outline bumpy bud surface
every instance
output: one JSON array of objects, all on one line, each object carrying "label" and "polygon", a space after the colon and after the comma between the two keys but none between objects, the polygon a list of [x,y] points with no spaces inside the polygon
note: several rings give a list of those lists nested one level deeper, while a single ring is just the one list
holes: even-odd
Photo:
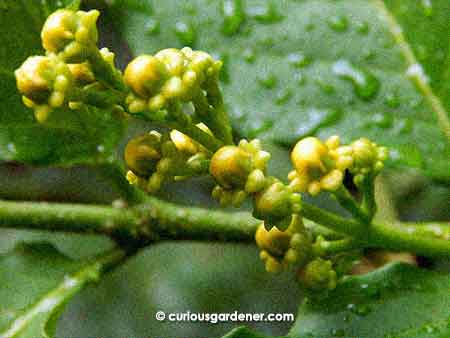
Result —
[{"label": "bumpy bud surface", "polygon": [[159,110],[166,109],[168,104],[173,101],[188,102],[202,90],[207,90],[209,80],[216,79],[221,67],[221,62],[214,60],[209,54],[199,51],[193,51],[187,47],[180,50],[172,48],[162,50],[153,56],[149,55],[144,55],[135,59],[127,66],[124,77],[125,81],[133,91],[127,98],[127,102],[130,112],[135,113],[139,113],[148,110],[155,113]]},{"label": "bumpy bud surface", "polygon": [[85,58],[84,52],[86,47],[95,46],[98,39],[98,32],[96,26],[96,22],[100,13],[96,10],[92,10],[88,12],[82,11],[73,11],[65,9],[61,9],[54,12],[48,17],[44,25],[41,33],[42,43],[45,50],[51,53],[60,54],[66,61],[77,62],[82,62]]},{"label": "bumpy bud surface", "polygon": [[53,108],[61,107],[67,103],[67,93],[73,85],[73,79],[69,67],[57,58],[53,56],[34,56],[28,58],[15,73],[18,89],[23,95],[23,102],[29,107],[34,109],[36,117],[40,122],[44,122]]},{"label": "bumpy bud surface", "polygon": [[353,164],[350,168],[350,172],[354,175],[355,184],[359,184],[364,178],[366,176],[370,174],[372,175],[376,175],[382,170],[384,166],[384,161],[388,158],[388,153],[387,148],[378,146],[377,144],[372,142],[366,138],[362,138],[353,142],[350,146],[353,160]]},{"label": "bumpy bud surface", "polygon": [[260,257],[265,263],[267,272],[278,272],[286,268],[291,265],[301,265],[305,263],[309,256],[311,251],[311,238],[304,228],[301,218],[297,215],[292,218],[292,221],[286,231],[282,231],[275,227],[268,230],[263,223],[259,226],[255,235],[256,243],[261,250]]},{"label": "bumpy bud surface", "polygon": [[341,186],[344,174],[344,170],[351,165],[352,160],[348,153],[347,149],[339,146],[339,138],[336,136],[332,136],[325,143],[314,137],[308,137],[299,141],[294,148],[291,154],[291,159],[296,170],[291,172],[289,175],[291,182],[290,186],[296,191],[307,191],[312,195],[316,195],[322,190],[335,191]]},{"label": "bumpy bud surface", "polygon": [[158,162],[162,158],[161,149],[161,135],[155,132],[151,132],[151,133],[132,139],[127,145],[125,149],[125,160],[128,167],[134,174],[143,177],[147,177],[154,173]]},{"label": "bumpy bud surface", "polygon": [[337,275],[332,266],[332,261],[326,260],[320,258],[316,258],[299,271],[298,278],[301,284],[305,287],[312,290],[332,290],[336,288],[337,282]]},{"label": "bumpy bud surface", "polygon": [[267,228],[277,225],[276,226],[281,229],[285,229],[290,224],[292,215],[299,212],[301,208],[301,198],[299,194],[293,193],[290,188],[279,181],[274,179],[264,190],[255,194],[253,217],[264,220]]},{"label": "bumpy bud surface", "polygon": [[219,185],[213,190],[213,197],[220,200],[221,204],[225,205],[229,204],[238,205],[244,200],[247,194],[251,193],[255,193],[263,189],[266,185],[265,172],[267,162],[270,158],[270,154],[262,150],[259,140],[254,140],[250,142],[244,140],[239,143],[239,146],[225,146],[221,148],[213,155],[210,165],[210,173]]}]

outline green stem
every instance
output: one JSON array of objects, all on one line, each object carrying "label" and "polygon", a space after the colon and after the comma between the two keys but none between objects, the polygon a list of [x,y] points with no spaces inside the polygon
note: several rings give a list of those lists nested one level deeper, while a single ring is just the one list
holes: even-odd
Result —
[{"label": "green stem", "polygon": [[[426,256],[445,256],[450,257],[450,223],[424,223],[420,224],[408,223],[400,223],[396,225],[372,224],[368,239],[369,247],[380,247],[397,251],[407,251]],[[424,231],[427,227],[434,230],[426,233]]]},{"label": "green stem", "polygon": [[369,177],[371,178],[366,178],[362,184],[361,190],[363,195],[361,207],[364,213],[368,216],[369,220],[372,220],[376,212],[377,206],[375,200],[375,177]]},{"label": "green stem", "polygon": [[352,219],[344,218],[315,206],[302,201],[302,210],[301,212],[304,217],[317,223],[325,226],[339,233],[346,234],[352,236],[364,237],[367,232],[367,226],[363,224],[359,223]]},{"label": "green stem", "polygon": [[125,94],[122,93],[115,90],[100,90],[94,87],[89,88],[82,88],[84,89],[76,88],[72,88],[71,94],[70,101],[80,101],[86,104],[101,108],[109,108],[115,105],[123,105],[125,98]]},{"label": "green stem", "polygon": [[[35,229],[55,231],[104,234],[112,237],[121,243],[140,246],[159,239],[166,240],[192,240],[254,242],[254,234],[260,222],[246,213],[229,213],[198,208],[182,207],[150,197],[142,204],[126,209],[119,209],[109,206],[94,206],[70,204],[0,201],[0,227],[8,228]],[[304,203],[303,212],[306,217],[342,233],[355,237],[361,245],[394,250],[398,251],[402,250],[428,256],[441,256],[450,257],[450,227],[448,223],[408,224],[404,226],[373,224],[368,227]],[[365,231],[356,236],[361,228]]]},{"label": "green stem", "polygon": [[341,186],[338,190],[334,192],[334,195],[337,199],[340,205],[350,212],[354,217],[358,219],[364,223],[369,223],[370,220],[368,216],[361,208],[357,203],[354,198],[350,193],[345,187]]},{"label": "green stem", "polygon": [[115,89],[122,93],[126,93],[128,90],[125,84],[119,71],[113,67],[106,61],[103,58],[99,50],[95,47],[96,48],[91,48],[88,54],[88,58],[91,64],[93,73],[95,74],[95,78],[107,86]]},{"label": "green stem", "polygon": [[211,135],[205,132],[192,123],[191,119],[181,110],[179,103],[173,103],[170,108],[170,117],[173,121],[169,122],[170,127],[179,131],[187,135],[202,145],[207,149],[214,153],[221,147],[224,146],[222,142]]},{"label": "green stem", "polygon": [[193,102],[195,109],[195,113],[199,120],[207,125],[215,136],[226,144],[232,144],[233,142],[229,126],[229,120],[221,118],[221,114],[217,112],[215,108],[210,105],[207,99],[201,91],[194,97]]},{"label": "green stem", "polygon": [[317,255],[324,256],[329,256],[337,254],[342,252],[346,252],[357,249],[362,249],[367,245],[353,238],[345,238],[343,239],[335,240],[331,241],[323,240],[315,244],[314,249]]}]

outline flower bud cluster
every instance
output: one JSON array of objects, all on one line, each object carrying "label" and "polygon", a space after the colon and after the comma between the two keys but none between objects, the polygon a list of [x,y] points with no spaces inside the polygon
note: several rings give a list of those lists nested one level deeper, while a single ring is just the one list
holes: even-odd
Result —
[{"label": "flower bud cluster", "polygon": [[[163,135],[154,131],[131,140],[127,145],[125,151],[125,160],[129,170],[126,177],[130,184],[135,184],[151,193],[157,192],[165,181],[174,180],[179,180],[188,177],[208,173],[209,156],[208,152],[199,144],[184,134],[176,130],[172,130],[171,132]],[[199,124],[198,128],[208,131],[206,126]]]},{"label": "flower bud cluster", "polygon": [[126,83],[132,90],[127,99],[128,109],[131,113],[140,113],[146,111],[153,113],[166,109],[170,103],[177,102],[189,102],[201,91],[207,91],[209,81],[216,80],[222,64],[220,61],[216,61],[207,53],[200,51],[194,51],[187,47],[180,50],[172,48],[162,50],[154,55],[141,55],[130,62],[126,68],[124,75],[124,79]]},{"label": "flower bud cluster", "polygon": [[368,174],[377,174],[383,167],[383,162],[387,157],[387,149],[384,147],[380,147],[367,139],[363,138],[355,141],[349,145],[340,145],[340,141],[338,136],[332,136],[324,142],[314,137],[308,137],[301,140],[296,144],[291,154],[291,159],[295,168],[289,175],[290,185],[294,191],[298,191],[307,192],[312,195],[316,195],[323,190],[334,192],[342,186],[345,170],[349,170],[354,176],[356,185]]},{"label": "flower bud cluster", "polygon": [[373,177],[377,175],[384,167],[384,162],[388,157],[388,151],[386,147],[381,147],[366,138],[361,138],[350,144],[350,145],[353,162],[349,170],[354,175],[354,182],[358,187],[365,178],[370,176]]},{"label": "flower bud cluster", "polygon": [[277,227],[273,227],[268,231],[263,223],[259,226],[255,235],[256,243],[261,250],[260,255],[261,260],[265,263],[265,267],[268,272],[276,273],[285,270],[291,266],[303,266],[308,260],[311,253],[311,237],[310,233],[306,231],[300,216],[295,215],[292,219],[291,223],[285,231],[281,231]]},{"label": "flower bud cluster", "polygon": [[19,90],[23,95],[23,101],[26,106],[33,109],[36,117],[38,121],[43,122],[48,117],[49,113],[52,109],[62,107],[66,102],[67,93],[73,85],[73,77],[69,67],[57,57],[51,55],[49,56],[37,56],[29,57],[15,73],[17,81],[17,86]]},{"label": "flower bud cluster", "polygon": [[250,142],[242,139],[238,146],[225,146],[219,149],[212,157],[209,170],[217,184],[212,193],[213,197],[220,201],[221,205],[230,205],[239,206],[249,194],[254,194],[263,190],[266,186],[266,178],[265,174],[267,163],[270,158],[270,154],[262,149],[260,141],[256,139]]},{"label": "flower bud cluster", "polygon": [[296,144],[291,154],[291,159],[296,170],[289,172],[290,186],[296,191],[307,192],[312,195],[316,195],[323,190],[334,191],[338,189],[342,184],[344,172],[352,163],[352,159],[339,145],[339,137],[333,135],[325,143],[314,137],[308,137],[301,140]]},{"label": "flower bud cluster", "polygon": [[333,265],[331,261],[320,258],[315,258],[298,271],[298,279],[302,286],[308,289],[317,291],[326,290],[332,290],[336,288],[337,284],[337,272],[333,269]]},{"label": "flower bud cluster", "polygon": [[15,72],[18,88],[22,95],[25,105],[33,109],[37,120],[42,123],[47,119],[51,111],[56,108],[65,108],[76,109],[83,104],[83,97],[74,95],[75,89],[85,89],[96,83],[96,90],[105,90],[104,86],[97,82],[89,56],[97,51],[99,59],[114,69],[114,55],[106,47],[98,51],[96,45],[98,38],[96,23],[99,13],[96,9],[88,12],[63,9],[56,11],[48,17],[41,31],[42,44],[46,52],[46,56],[31,56]]},{"label": "flower bud cluster", "polygon": [[92,10],[87,12],[83,11],[74,11],[66,9],[62,9],[56,11],[49,16],[46,21],[41,32],[42,45],[48,53],[58,54],[63,60],[69,63],[80,63],[86,60],[86,54],[89,53],[89,49],[97,44],[98,34],[96,23],[100,13],[96,10]]}]

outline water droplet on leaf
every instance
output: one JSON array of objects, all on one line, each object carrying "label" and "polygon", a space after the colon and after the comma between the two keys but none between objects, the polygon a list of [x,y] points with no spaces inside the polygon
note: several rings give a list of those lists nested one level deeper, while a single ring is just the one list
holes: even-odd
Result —
[{"label": "water droplet on leaf", "polygon": [[248,15],[255,19],[259,22],[269,24],[274,23],[281,20],[282,16],[280,15],[276,6],[276,1],[267,1],[266,4],[252,7],[248,9]]},{"label": "water droplet on leaf", "polygon": [[150,35],[155,35],[159,33],[160,31],[160,23],[158,20],[154,19],[150,19],[146,22],[145,27],[145,32]]},{"label": "water droplet on leaf", "polygon": [[288,62],[291,65],[295,67],[303,67],[309,64],[309,60],[302,52],[298,52],[296,53],[292,53],[287,56]]},{"label": "water droplet on leaf", "polygon": [[330,17],[327,22],[330,28],[334,30],[334,31],[343,32],[347,30],[348,26],[348,20],[345,16],[341,15],[337,15]]},{"label": "water droplet on leaf", "polygon": [[196,39],[196,32],[192,24],[181,21],[180,21],[176,23],[175,28],[175,32],[180,41],[186,46],[193,46],[194,43]]},{"label": "water droplet on leaf", "polygon": [[379,90],[380,84],[377,78],[370,72],[362,69],[353,65],[349,62],[345,60],[340,60],[335,62],[333,66],[333,72],[337,75],[345,79],[350,80],[354,88],[356,95],[363,100],[367,101],[373,99],[377,94]]},{"label": "water droplet on leaf", "polygon": [[245,14],[243,10],[242,0],[222,0],[222,12],[224,19],[222,30],[224,34],[230,36],[236,34],[239,30],[241,26],[245,19]]}]

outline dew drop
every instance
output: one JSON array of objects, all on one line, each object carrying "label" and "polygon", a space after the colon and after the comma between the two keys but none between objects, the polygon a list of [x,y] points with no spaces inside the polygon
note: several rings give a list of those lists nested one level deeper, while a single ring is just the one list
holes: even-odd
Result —
[{"label": "dew drop", "polygon": [[188,46],[192,46],[194,43],[196,39],[196,32],[192,24],[181,21],[180,21],[176,23],[175,28],[175,32],[178,38],[182,43],[183,45]]},{"label": "dew drop", "polygon": [[282,17],[276,7],[276,1],[269,1],[265,3],[267,4],[252,7],[248,9],[248,14],[252,17],[259,22],[263,23],[268,24],[274,23],[280,21]]},{"label": "dew drop", "polygon": [[363,100],[367,101],[373,99],[377,94],[379,90],[380,84],[377,78],[373,74],[366,70],[361,69],[354,66],[349,62],[345,60],[340,60],[335,62],[333,66],[333,72],[337,75],[345,79],[350,80],[354,88],[356,95]]},{"label": "dew drop", "polygon": [[309,65],[309,60],[302,52],[298,52],[296,53],[291,53],[287,56],[288,62],[291,65],[298,68],[306,66],[308,63]]},{"label": "dew drop", "polygon": [[368,34],[369,30],[370,30],[369,25],[367,22],[363,21],[364,22],[359,22],[356,24],[356,28],[357,32],[358,32],[365,35]]},{"label": "dew drop", "polygon": [[431,0],[421,0],[421,2],[424,12],[425,16],[431,16],[433,13],[433,9]]},{"label": "dew drop", "polygon": [[428,83],[429,79],[428,78],[425,74],[421,65],[417,63],[413,63],[415,64],[410,65],[407,70],[406,73],[407,76],[411,78],[414,78],[418,80],[423,82]]},{"label": "dew drop", "polygon": [[344,337],[345,335],[345,331],[342,329],[334,329],[336,328],[332,329],[331,328],[330,333],[335,337]]},{"label": "dew drop", "polygon": [[17,151],[16,147],[14,143],[8,143],[7,146],[8,151],[12,153],[16,153]]},{"label": "dew drop", "polygon": [[381,128],[386,129],[391,127],[393,123],[393,119],[391,115],[386,113],[375,113],[372,117],[371,121],[377,126]]},{"label": "dew drop", "polygon": [[292,97],[293,95],[292,90],[288,89],[284,89],[280,91],[279,91],[276,97],[275,102],[278,105],[283,105],[287,103]]},{"label": "dew drop", "polygon": [[101,144],[97,146],[97,151],[100,153],[104,153],[105,151],[105,146]]},{"label": "dew drop", "polygon": [[150,19],[146,22],[145,27],[145,33],[146,33],[150,35],[155,35],[159,34],[160,30],[160,23],[158,20],[154,19]]},{"label": "dew drop", "polygon": [[397,93],[395,92],[388,92],[385,97],[385,101],[384,101],[387,106],[391,108],[398,108],[400,105],[400,99]]},{"label": "dew drop", "polygon": [[330,28],[334,30],[334,31],[343,32],[347,30],[348,26],[348,20],[345,16],[341,15],[337,15],[330,17],[327,22]]},{"label": "dew drop", "polygon": [[254,63],[254,62],[256,58],[256,54],[254,50],[250,47],[246,47],[248,48],[245,48],[242,54],[243,57],[246,62],[250,63]]},{"label": "dew drop", "polygon": [[294,80],[297,84],[301,86],[305,84],[306,80],[306,78],[304,74],[300,72],[296,72],[294,75]]},{"label": "dew drop", "polygon": [[329,95],[334,93],[335,92],[335,88],[334,87],[331,83],[327,82],[321,78],[317,78],[316,77],[315,82],[325,94]]},{"label": "dew drop", "polygon": [[222,0],[222,12],[224,19],[222,29],[222,31],[225,35],[230,36],[236,34],[239,30],[241,26],[245,19],[245,14],[243,10],[242,0]]},{"label": "dew drop", "polygon": [[268,73],[263,75],[258,78],[259,83],[264,87],[268,89],[270,89],[274,88],[277,84],[278,80],[276,76],[272,73]]}]

